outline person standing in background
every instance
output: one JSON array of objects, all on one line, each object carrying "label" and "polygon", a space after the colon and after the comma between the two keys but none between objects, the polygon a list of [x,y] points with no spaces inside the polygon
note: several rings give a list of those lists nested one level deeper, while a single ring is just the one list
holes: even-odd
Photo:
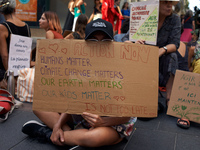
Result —
[{"label": "person standing in background", "polygon": [[187,44],[187,43],[191,41],[192,38],[191,31],[194,31],[195,29],[195,22],[193,16],[193,12],[190,10],[189,9],[186,13],[186,14],[183,20],[182,21],[182,25],[184,26],[183,29],[183,33],[181,35],[180,40],[185,43]]},{"label": "person standing in background", "polygon": [[95,20],[99,18],[102,18],[101,7],[102,9],[102,4],[100,0],[94,0],[94,5],[95,3],[93,13],[91,15],[88,21],[88,23],[92,21],[93,20]]},{"label": "person standing in background", "polygon": [[123,23],[125,20],[130,18],[130,14],[129,3],[128,2],[124,2],[123,7],[122,5],[122,10],[121,11],[124,18],[122,21],[122,26],[123,24]]},{"label": "person standing in background", "polygon": [[76,23],[75,32],[73,32],[66,36],[65,39],[84,39],[85,37],[85,29],[88,21],[88,17],[84,14],[83,14],[79,15],[79,16]]},{"label": "person standing in background", "polygon": [[79,15],[81,14],[85,14],[85,8],[87,4],[83,1],[85,0],[75,0],[74,5],[74,19],[72,31],[74,32],[75,31],[76,23],[77,20]]},{"label": "person standing in background", "polygon": [[74,4],[74,0],[70,0],[69,4],[68,2],[68,7],[66,19],[64,26],[63,31],[68,30],[70,30],[71,31],[73,26],[74,16],[74,10],[73,6]]}]

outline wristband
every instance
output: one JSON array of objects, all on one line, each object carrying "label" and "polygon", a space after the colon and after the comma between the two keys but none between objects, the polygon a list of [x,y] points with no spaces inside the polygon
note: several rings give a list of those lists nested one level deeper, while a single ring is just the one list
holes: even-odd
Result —
[{"label": "wristband", "polygon": [[165,56],[167,53],[167,47],[163,46],[165,47],[163,47],[165,51]]}]

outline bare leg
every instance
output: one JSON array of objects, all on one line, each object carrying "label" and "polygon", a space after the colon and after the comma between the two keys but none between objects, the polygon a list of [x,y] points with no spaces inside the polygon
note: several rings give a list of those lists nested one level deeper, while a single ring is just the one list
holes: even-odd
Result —
[{"label": "bare leg", "polygon": [[70,145],[77,145],[89,147],[97,147],[105,145],[112,145],[117,143],[121,141],[122,139],[119,135],[116,130],[115,130],[111,127],[96,127],[98,128],[88,129],[80,129],[68,131],[65,131],[64,134],[65,144]]},{"label": "bare leg", "polygon": [[[60,114],[55,112],[51,112],[37,111],[33,110],[35,111],[33,111],[36,116],[46,125],[50,128],[53,129],[54,126],[58,121],[60,117]],[[72,129],[66,124],[61,128],[65,131],[67,131]],[[69,115],[69,120],[71,116],[72,115]]]}]

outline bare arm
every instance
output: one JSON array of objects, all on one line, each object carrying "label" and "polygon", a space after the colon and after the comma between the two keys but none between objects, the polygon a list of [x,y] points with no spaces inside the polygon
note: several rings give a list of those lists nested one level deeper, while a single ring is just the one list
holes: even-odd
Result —
[{"label": "bare arm", "polygon": [[88,23],[92,21],[94,17],[94,10],[90,17],[88,21]]},{"label": "bare arm", "polygon": [[79,0],[76,4],[76,8],[77,6],[80,10],[80,6],[85,3],[84,2],[83,0]]},{"label": "bare arm", "polygon": [[195,29],[195,21],[192,21],[193,32]]},{"label": "bare arm", "polygon": [[46,39],[54,39],[54,35],[52,31],[50,31],[50,30],[46,32]]},{"label": "bare arm", "polygon": [[183,19],[181,23],[184,24],[185,19]]},{"label": "bare arm", "polygon": [[[177,52],[176,51],[176,46],[173,44],[170,44],[166,45],[167,49],[167,53]],[[162,48],[159,48],[159,57],[160,57],[165,54],[165,50],[162,46]]]},{"label": "bare arm", "polygon": [[74,37],[72,33],[71,33],[67,35],[64,39],[74,39]]},{"label": "bare arm", "polygon": [[191,71],[192,73],[193,69],[193,68],[191,64],[191,61],[194,55],[194,52],[195,46],[193,46],[189,48],[188,55],[188,65],[189,71]]},{"label": "bare arm", "polygon": [[62,130],[62,126],[66,123],[70,115],[65,113],[62,113],[57,123],[55,125],[54,124],[53,131],[50,138],[53,143],[58,145],[63,146],[64,144],[64,131]]},{"label": "bare arm", "polygon": [[7,48],[8,50],[7,45],[6,39],[8,36],[8,31],[6,27],[2,25],[0,25],[0,40],[1,38],[0,43],[0,54],[2,58],[3,65],[6,71],[7,69],[8,71],[8,56],[9,56],[8,52]]}]

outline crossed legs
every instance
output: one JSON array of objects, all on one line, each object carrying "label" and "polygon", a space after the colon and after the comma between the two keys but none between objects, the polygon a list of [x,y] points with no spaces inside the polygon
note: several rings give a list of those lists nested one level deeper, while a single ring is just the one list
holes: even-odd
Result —
[{"label": "crossed legs", "polygon": [[[122,139],[119,135],[116,130],[111,127],[99,127],[87,129],[79,129],[71,130],[67,123],[61,127],[64,132],[64,140],[63,144],[70,145],[77,145],[89,147],[97,147],[105,145],[112,145],[120,142]],[[54,126],[58,121],[60,117],[60,114],[55,112],[50,112],[34,111],[34,114],[44,123],[50,128],[53,130]],[[69,115],[67,119],[67,122],[70,122],[72,118],[71,119],[71,115]],[[57,144],[58,143],[53,141],[55,140],[51,137],[51,141],[55,144]]]}]

